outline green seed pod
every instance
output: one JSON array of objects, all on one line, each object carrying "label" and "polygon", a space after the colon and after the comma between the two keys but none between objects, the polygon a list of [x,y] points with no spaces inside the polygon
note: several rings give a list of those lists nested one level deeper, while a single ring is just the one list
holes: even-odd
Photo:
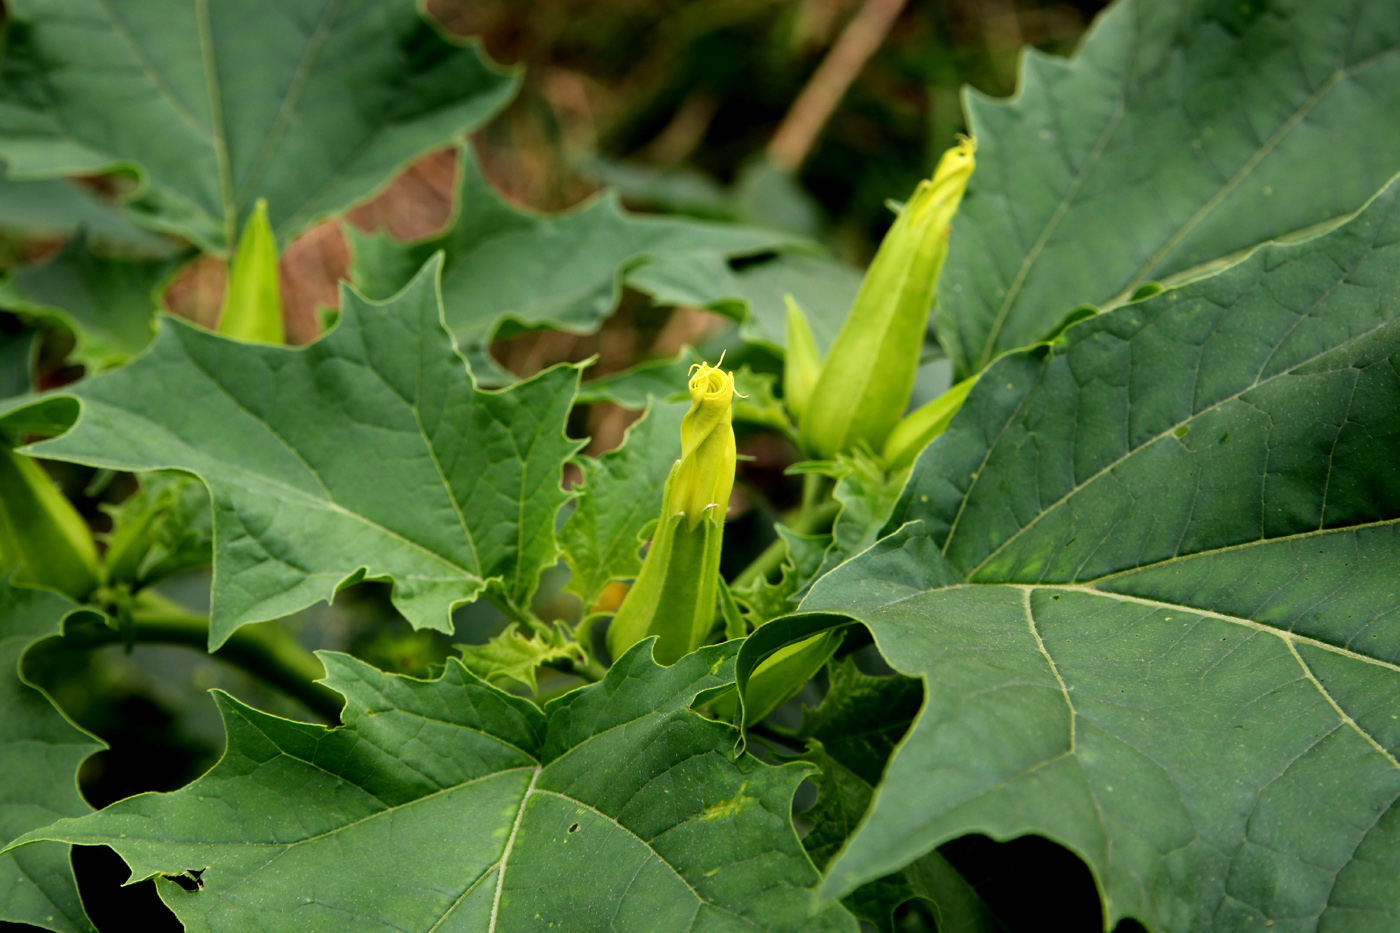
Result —
[{"label": "green seed pod", "polygon": [[791,295],[785,295],[786,311],[786,330],[783,384],[784,401],[794,420],[800,422],[806,409],[806,404],[817,381],[821,368],[821,358],[807,320],[802,310]]},{"label": "green seed pod", "polygon": [[85,522],[36,461],[14,450],[0,439],[0,557],[0,574],[17,564],[16,581],[54,589],[78,601],[84,601],[99,585],[98,559],[92,536]]},{"label": "green seed pod", "polygon": [[285,344],[279,283],[276,241],[268,220],[266,200],[259,198],[252,216],[246,224],[230,269],[224,304],[217,329],[219,333],[247,341],[278,345]]},{"label": "green seed pod", "polygon": [[913,387],[938,277],[946,254],[948,229],[974,167],[974,141],[965,138],[943,156],[932,179],[921,182],[883,241],[866,274],[856,298],[822,368],[800,424],[800,439],[808,454],[825,459],[863,444],[879,451],[903,413]]},{"label": "green seed pod", "polygon": [[946,429],[952,418],[961,407],[977,377],[973,377],[954,385],[939,396],[909,414],[898,422],[886,441],[883,456],[886,467],[892,471],[910,465],[929,443]]},{"label": "green seed pod", "polygon": [[724,520],[735,472],[736,448],[732,425],[733,375],[701,363],[693,367],[689,386],[692,404],[681,425],[682,453],[667,480],[659,524],[637,579],[612,620],[606,639],[614,659],[645,637],[658,637],[652,653],[659,662],[668,665],[701,646],[714,621]]}]

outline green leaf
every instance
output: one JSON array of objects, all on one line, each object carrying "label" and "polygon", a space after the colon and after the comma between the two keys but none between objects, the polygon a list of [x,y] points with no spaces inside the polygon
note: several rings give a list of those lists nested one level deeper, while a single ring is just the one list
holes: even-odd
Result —
[{"label": "green leaf", "polygon": [[1083,303],[1106,306],[1126,301],[1148,279],[1170,285],[1214,269],[1265,241],[1303,236],[1358,210],[1400,167],[1400,7],[1391,0],[1350,0],[1329,3],[1120,0],[1098,19],[1078,53],[1068,61],[1030,50],[1023,56],[1020,90],[1010,101],[992,101],[973,91],[967,95],[968,121],[979,143],[977,168],[964,207],[955,222],[938,295],[938,334],[955,363],[955,381],[973,375],[1000,353],[1038,341],[1070,310]]},{"label": "green leaf", "polygon": [[352,275],[356,285],[373,298],[391,295],[437,250],[445,254],[443,289],[447,323],[479,375],[506,378],[491,360],[486,347],[500,324],[508,319],[528,327],[546,326],[578,333],[592,333],[612,311],[625,283],[649,294],[660,303],[711,307],[743,317],[744,289],[727,260],[775,250],[794,243],[790,235],[698,221],[638,216],[624,212],[611,191],[568,213],[544,215],[514,207],[493,190],[482,174],[471,148],[460,149],[457,216],[444,234],[413,244],[398,243],[384,233],[364,234],[348,228],[354,259]]},{"label": "green leaf", "polygon": [[836,462],[838,480],[831,495],[841,508],[833,523],[831,541],[820,566],[807,582],[818,579],[876,542],[899,497],[906,481],[903,473],[887,474],[878,460],[860,453],[841,456]]},{"label": "green leaf", "polygon": [[9,177],[22,180],[135,167],[144,189],[127,207],[152,227],[185,235],[210,252],[227,252],[258,197],[267,198],[273,228],[283,240],[371,195],[410,159],[483,123],[511,97],[516,81],[488,65],[474,44],[464,48],[448,41],[411,0],[217,0],[173,6],[160,0],[131,0],[116,5],[97,0],[16,0],[8,5],[8,45],[0,75],[0,157],[8,161]]},{"label": "green leaf", "polygon": [[[76,770],[84,759],[105,746],[72,724],[40,690],[24,681],[18,668],[23,654],[38,639],[59,634],[63,618],[75,608],[73,603],[53,592],[14,586],[7,577],[0,579],[0,761],[0,844],[6,844],[24,833],[47,825],[58,818],[79,816],[91,811],[77,789]],[[29,924],[61,933],[84,933],[94,930],[82,907],[65,848],[46,846],[0,854],[0,920]]]},{"label": "green leaf", "polygon": [[546,663],[566,659],[583,660],[580,649],[567,632],[557,627],[547,634],[525,635],[514,623],[484,645],[457,645],[461,651],[463,665],[477,677],[499,686],[504,686],[513,681],[537,693],[536,669]]},{"label": "green leaf", "polygon": [[[228,734],[227,752],[211,772],[179,792],[130,797],[84,819],[64,821],[28,837],[111,845],[141,878],[156,876],[159,892],[189,931],[410,931],[621,930],[669,932],[683,930],[856,931],[853,919],[837,906],[813,916],[810,888],[818,879],[791,826],[791,799],[806,766],[770,767],[749,756],[731,757],[734,732],[687,709],[698,694],[729,681],[736,644],[703,649],[666,669],[654,664],[647,644],[623,657],[604,680],[538,707],[486,685],[452,659],[440,679],[428,682],[383,673],[344,654],[322,653],[328,684],[346,697],[343,727],[329,730],[263,714],[215,692]],[[159,876],[202,868],[203,890],[190,893]]]},{"label": "green leaf", "polygon": [[768,427],[795,441],[796,433],[782,402],[775,393],[778,377],[772,373],[755,372],[745,363],[734,375],[735,391],[733,417],[735,421]]},{"label": "green leaf", "polygon": [[303,350],[240,344],[167,318],[153,347],[131,365],[74,386],[82,411],[72,432],[35,448],[43,456],[121,470],[175,469],[198,475],[210,489],[214,508],[215,563],[210,640],[216,648],[241,624],[281,617],[334,594],[340,585],[366,577],[393,580],[393,602],[415,626],[450,632],[449,610],[486,592],[509,613],[520,615],[528,607],[542,569],[556,561],[555,514],[570,496],[561,487],[562,466],[581,446],[562,433],[578,379],[573,367],[557,367],[504,393],[478,392],[442,324],[437,282],[440,263],[434,260],[395,299],[376,305],[346,288],[339,323],[331,333]]},{"label": "green leaf", "polygon": [[893,667],[925,680],[926,706],[890,765],[866,822],[830,867],[825,891],[840,895],[968,832],[1004,839],[1033,832],[1060,842],[1086,860],[1102,890],[1107,925],[1132,915],[1155,931],[1283,929],[1390,930],[1400,919],[1400,593],[1394,584],[1400,555],[1400,185],[1392,185],[1355,219],[1333,232],[1295,247],[1269,246],[1221,274],[1080,322],[1052,344],[1006,356],[985,373],[948,429],[921,456],[888,526],[899,530],[816,584],[802,608],[844,611],[866,622]]},{"label": "green leaf", "polygon": [[0,303],[10,309],[53,319],[75,336],[74,360],[95,371],[122,365],[145,348],[155,336],[156,293],[174,272],[179,262],[172,259],[125,259],[100,255],[92,251],[84,235],[69,241],[57,254],[41,264],[20,267],[0,284]]},{"label": "green leaf", "polygon": [[611,581],[636,576],[641,568],[640,552],[643,531],[658,518],[667,477],[680,455],[680,423],[689,408],[689,402],[655,402],[641,420],[629,427],[622,447],[598,458],[582,457],[578,461],[584,477],[574,510],[560,530],[559,539],[572,576],[566,588],[580,598],[587,613]]}]

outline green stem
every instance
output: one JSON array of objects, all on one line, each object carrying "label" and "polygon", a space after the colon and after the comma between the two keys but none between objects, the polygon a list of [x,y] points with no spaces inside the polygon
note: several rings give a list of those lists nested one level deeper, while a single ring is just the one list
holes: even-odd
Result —
[{"label": "green stem", "polygon": [[[732,587],[739,588],[749,585],[759,579],[766,578],[780,568],[786,556],[786,542],[779,536],[742,571],[731,582]],[[785,522],[792,530],[800,534],[812,534],[825,528],[834,520],[840,509],[840,504],[831,499],[814,505],[805,505],[790,522]]]},{"label": "green stem", "polygon": [[[343,700],[339,694],[315,681],[325,676],[325,669],[317,658],[299,645],[287,632],[271,622],[240,627],[212,656],[241,669],[296,699],[329,722],[338,722]],[[209,623],[206,617],[195,614],[148,590],[138,596],[132,608],[130,629],[135,641],[140,643],[181,645],[203,651],[208,651]],[[78,647],[93,648],[122,643],[123,633],[97,625],[76,628],[65,634],[65,642]]]}]

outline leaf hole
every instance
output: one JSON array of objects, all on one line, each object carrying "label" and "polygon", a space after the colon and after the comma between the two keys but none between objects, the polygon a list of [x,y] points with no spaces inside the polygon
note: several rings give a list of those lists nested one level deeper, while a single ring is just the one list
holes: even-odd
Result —
[{"label": "leaf hole", "polygon": [[174,882],[187,892],[201,891],[205,887],[201,877],[207,869],[205,869],[189,869],[179,874],[173,875],[165,875],[166,880]]},{"label": "leaf hole", "polygon": [[575,822],[568,828],[568,832],[571,833],[577,832],[580,828],[580,823]]}]

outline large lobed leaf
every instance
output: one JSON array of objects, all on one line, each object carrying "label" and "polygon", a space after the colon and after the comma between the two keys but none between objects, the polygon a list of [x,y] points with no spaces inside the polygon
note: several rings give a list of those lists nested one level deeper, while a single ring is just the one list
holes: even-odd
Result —
[{"label": "large lobed leaf", "polygon": [[[556,561],[555,515],[570,495],[561,488],[562,466],[581,446],[563,435],[579,377],[571,366],[556,367],[505,392],[480,392],[442,324],[436,259],[393,300],[377,305],[346,289],[339,324],[325,338],[301,350],[234,342],[167,318],[152,349],[128,366],[73,387],[82,409],[71,432],[34,448],[44,456],[122,470],[175,469],[197,474],[210,489],[215,514],[211,648],[244,623],[284,616],[332,594],[343,583],[363,576],[393,580],[393,602],[415,626],[450,631],[449,609],[485,592],[514,616],[527,610],[541,570]],[[8,414],[5,422],[60,412],[60,399]]]},{"label": "large lobed leaf", "polygon": [[897,531],[817,583],[803,607],[846,611],[867,623],[891,665],[926,682],[926,706],[886,772],[866,821],[831,866],[826,892],[839,895],[967,832],[1007,838],[1035,832],[1063,843],[1085,859],[1101,886],[1107,923],[1133,915],[1155,930],[1386,931],[1400,926],[1400,365],[1400,187],[1397,183],[1344,227],[1300,246],[1267,246],[1229,271],[1077,324],[1051,345],[1010,355],[986,371],[950,427],[921,457],[888,527]]},{"label": "large lobed leaf", "polygon": [[961,379],[977,372],[998,354],[1040,340],[1076,305],[1122,302],[1143,281],[1187,278],[1268,240],[1290,237],[1357,211],[1400,167],[1400,5],[1390,0],[1121,0],[1100,16],[1075,58],[1067,61],[1029,50],[1023,60],[1020,93],[1011,101],[995,102],[970,92],[967,102],[970,125],[978,140],[978,167],[953,233],[938,295],[938,332]]},{"label": "large lobed leaf", "polygon": [[[835,313],[837,327],[848,305],[845,268],[815,256],[773,258],[740,272],[731,268],[730,261],[796,246],[812,250],[788,234],[677,218],[646,217],[624,212],[611,191],[571,211],[549,216],[515,207],[495,191],[486,180],[469,145],[459,152],[459,186],[455,219],[444,234],[414,243],[399,243],[384,233],[365,234],[349,229],[354,259],[353,275],[356,285],[371,297],[384,297],[399,289],[434,252],[444,252],[443,290],[447,324],[480,375],[509,378],[494,367],[486,347],[503,321],[580,332],[593,332],[613,310],[624,283],[643,291],[662,304],[705,306],[742,318],[751,307],[750,290],[764,303],[763,321],[781,320],[783,288],[808,296],[809,291],[779,273],[792,261],[805,273],[809,266],[826,274],[819,293],[811,296],[824,324]],[[781,343],[782,330],[761,329],[763,337]]]},{"label": "large lobed leaf", "polygon": [[[83,759],[104,746],[72,724],[43,693],[23,680],[19,668],[23,654],[34,641],[59,633],[62,620],[75,606],[67,599],[49,591],[13,586],[7,575],[0,578],[0,763],[0,845],[62,817],[76,817],[91,811],[77,789],[76,770]],[[48,846],[0,854],[0,920],[24,923],[63,933],[86,933],[93,928],[81,905],[65,847]]]},{"label": "large lobed leaf", "polygon": [[[86,818],[62,821],[26,837],[111,845],[138,877],[156,876],[160,894],[190,931],[455,931],[575,930],[582,931],[855,931],[855,922],[838,906],[813,915],[810,888],[818,879],[791,826],[791,799],[805,766],[770,767],[749,756],[733,757],[734,731],[687,709],[698,694],[729,682],[736,644],[704,649],[665,669],[654,664],[646,643],[622,658],[605,680],[539,707],[484,684],[454,660],[435,682],[388,675],[342,654],[322,653],[328,684],[345,696],[344,726],[333,729],[281,720],[215,693],[229,737],[225,755],[210,773],[179,792],[131,797]],[[198,871],[202,890],[189,892],[160,876]]]},{"label": "large lobed leaf", "polygon": [[0,85],[0,152],[12,178],[41,178],[136,166],[144,183],[140,197],[129,205],[149,225],[189,237],[209,251],[227,251],[257,199],[266,197],[274,231],[284,239],[374,193],[408,160],[483,123],[510,98],[515,81],[491,67],[473,46],[452,45],[410,0],[209,0],[174,4],[160,0],[13,0]]}]

